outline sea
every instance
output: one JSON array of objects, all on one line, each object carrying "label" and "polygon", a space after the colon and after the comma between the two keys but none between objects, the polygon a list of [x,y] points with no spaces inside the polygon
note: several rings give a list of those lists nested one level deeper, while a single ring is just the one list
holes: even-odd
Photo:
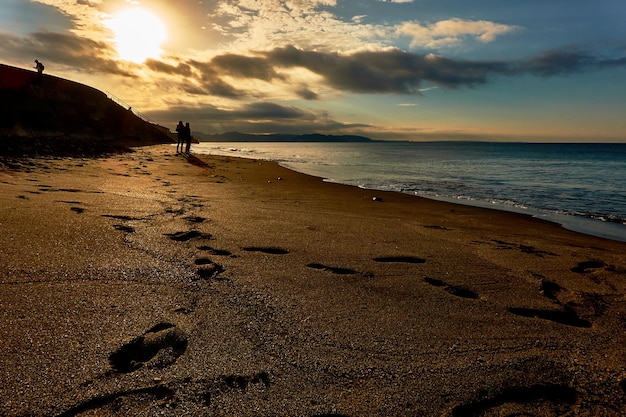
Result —
[{"label": "sea", "polygon": [[202,142],[193,146],[194,153],[232,156],[274,161],[287,168],[322,178],[326,181],[356,186],[367,189],[393,191],[444,201],[523,213],[560,224],[567,229],[616,240],[626,241],[626,144],[580,143],[532,143],[371,141],[373,142],[282,142]]}]

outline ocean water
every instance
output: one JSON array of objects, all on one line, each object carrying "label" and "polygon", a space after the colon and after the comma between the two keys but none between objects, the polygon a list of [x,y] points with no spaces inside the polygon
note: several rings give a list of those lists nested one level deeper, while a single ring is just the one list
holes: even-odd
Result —
[{"label": "ocean water", "polygon": [[567,228],[584,233],[626,241],[626,144],[550,144],[526,143],[446,142],[285,143],[222,143],[204,142],[193,147],[193,151],[199,153],[226,155],[276,161],[290,169],[324,178],[328,181],[358,186],[363,188],[401,192],[444,201],[519,212],[559,223]]}]

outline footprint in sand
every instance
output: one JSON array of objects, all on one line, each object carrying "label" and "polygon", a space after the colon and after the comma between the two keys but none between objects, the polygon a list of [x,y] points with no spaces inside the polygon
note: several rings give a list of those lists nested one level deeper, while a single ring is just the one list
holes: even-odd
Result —
[{"label": "footprint in sand", "polygon": [[288,250],[275,247],[246,247],[242,248],[244,251],[253,252],[258,252],[277,255],[288,254],[289,252]]},{"label": "footprint in sand", "polygon": [[480,297],[476,292],[463,286],[459,286],[448,284],[441,280],[427,277],[425,277],[424,281],[429,284],[438,287],[442,287],[444,291],[461,298],[472,299],[479,299]]},{"label": "footprint in sand", "polygon": [[196,273],[200,279],[205,279],[205,280],[217,278],[225,269],[220,265],[215,263],[208,258],[199,258],[194,261],[195,265],[202,266],[196,272]]},{"label": "footprint in sand", "polygon": [[188,216],[190,217],[185,217],[184,219],[192,223],[202,223],[208,220],[206,218],[198,216]]},{"label": "footprint in sand", "polygon": [[563,290],[561,286],[554,282],[544,279],[541,280],[540,290],[546,298],[553,300],[557,300],[557,294]]},{"label": "footprint in sand", "polygon": [[404,263],[419,264],[427,262],[425,259],[413,256],[388,256],[386,257],[379,257],[372,259],[376,262],[385,263]]},{"label": "footprint in sand", "polygon": [[194,230],[188,231],[181,231],[173,233],[165,234],[164,235],[169,237],[172,240],[182,242],[188,241],[192,239],[198,238],[205,239],[211,239],[212,235]]},{"label": "footprint in sand", "polygon": [[358,274],[358,272],[354,270],[346,268],[336,267],[327,266],[319,263],[310,263],[305,266],[311,268],[330,272],[334,274],[343,275],[353,275]]},{"label": "footprint in sand", "polygon": [[128,373],[136,370],[146,364],[152,367],[163,368],[174,363],[178,357],[184,353],[187,347],[187,334],[174,325],[169,323],[159,323],[151,328],[142,335],[123,345],[109,356],[109,362],[114,371],[122,373]]},{"label": "footprint in sand", "polygon": [[133,227],[119,224],[116,224],[112,226],[117,230],[127,233],[132,233],[136,230]]},{"label": "footprint in sand", "polygon": [[122,215],[117,215],[103,214],[100,216],[119,220],[127,221],[138,220],[143,220],[145,219],[137,217]]},{"label": "footprint in sand", "polygon": [[436,230],[441,230],[445,231],[452,230],[444,226],[436,225],[425,225],[424,228]]},{"label": "footprint in sand", "polygon": [[226,250],[216,249],[212,247],[204,245],[200,246],[198,246],[198,250],[208,252],[213,255],[220,256],[225,256],[236,257],[236,255],[233,255],[231,252]]},{"label": "footprint in sand", "polygon": [[503,388],[499,393],[477,401],[457,406],[452,409],[452,417],[492,415],[525,416],[535,415],[538,409],[544,411],[540,415],[565,415],[569,413],[576,402],[578,395],[575,389],[564,385],[552,384],[538,384],[530,386]]},{"label": "footprint in sand", "polygon": [[606,263],[600,260],[591,260],[587,261],[581,262],[570,270],[575,273],[584,274],[591,273],[598,270],[607,267]]},{"label": "footprint in sand", "polygon": [[529,318],[537,318],[565,325],[582,328],[590,328],[592,324],[588,321],[580,318],[574,310],[567,306],[560,310],[540,309],[522,308],[512,307],[507,309],[509,312],[516,315]]}]

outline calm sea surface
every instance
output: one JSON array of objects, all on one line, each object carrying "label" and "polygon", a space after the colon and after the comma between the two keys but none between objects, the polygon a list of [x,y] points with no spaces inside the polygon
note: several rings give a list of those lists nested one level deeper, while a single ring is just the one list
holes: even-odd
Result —
[{"label": "calm sea surface", "polygon": [[276,161],[290,169],[324,178],[329,181],[372,189],[396,191],[441,200],[526,213],[533,216],[557,222],[568,228],[590,234],[626,241],[626,144],[543,144],[521,143],[443,142],[293,143],[214,143],[205,142],[193,147],[193,152],[244,157]]}]

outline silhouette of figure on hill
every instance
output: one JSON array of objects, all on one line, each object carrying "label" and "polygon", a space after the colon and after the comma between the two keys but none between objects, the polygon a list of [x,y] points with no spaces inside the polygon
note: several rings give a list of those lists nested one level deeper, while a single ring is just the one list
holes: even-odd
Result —
[{"label": "silhouette of figure on hill", "polygon": [[37,71],[39,75],[42,75],[43,72],[45,67],[44,66],[41,62],[36,59],[34,62],[36,63],[35,67],[34,67]]},{"label": "silhouette of figure on hill", "polygon": [[185,153],[189,154],[190,153],[190,149],[192,137],[191,134],[190,124],[188,121],[185,126],[185,132],[186,148]]},{"label": "silhouette of figure on hill", "polygon": [[176,152],[178,153],[182,153],[184,149],[185,137],[185,127],[182,121],[183,120],[179,121],[177,127],[176,125],[177,139],[178,139]]}]

